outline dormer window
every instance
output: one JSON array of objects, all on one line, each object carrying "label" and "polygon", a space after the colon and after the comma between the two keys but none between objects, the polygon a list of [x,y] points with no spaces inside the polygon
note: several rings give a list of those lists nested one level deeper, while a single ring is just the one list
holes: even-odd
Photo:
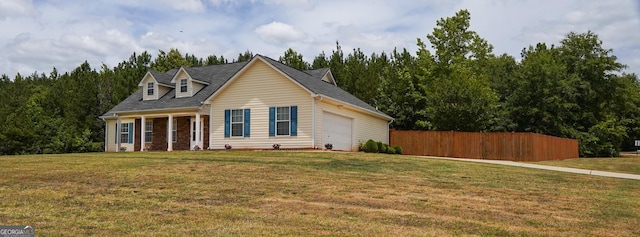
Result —
[{"label": "dormer window", "polygon": [[148,84],[147,82],[147,95],[149,96],[153,96],[154,94],[154,84],[153,82],[149,82]]},{"label": "dormer window", "polygon": [[181,79],[180,82],[180,92],[182,93],[187,92],[187,79]]}]

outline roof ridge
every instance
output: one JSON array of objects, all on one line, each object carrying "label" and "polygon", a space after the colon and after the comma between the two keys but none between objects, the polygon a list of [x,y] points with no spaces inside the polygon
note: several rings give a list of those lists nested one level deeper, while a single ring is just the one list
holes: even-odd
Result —
[{"label": "roof ridge", "polygon": [[[272,61],[287,67],[292,69],[303,73],[309,76],[313,77],[314,76],[306,72],[308,70],[301,70],[294,68],[279,61],[267,56],[259,55],[265,58],[270,59]],[[294,77],[291,75],[289,75],[290,74],[283,71],[285,73],[290,76],[290,77]],[[259,54],[255,55],[258,56]]]}]

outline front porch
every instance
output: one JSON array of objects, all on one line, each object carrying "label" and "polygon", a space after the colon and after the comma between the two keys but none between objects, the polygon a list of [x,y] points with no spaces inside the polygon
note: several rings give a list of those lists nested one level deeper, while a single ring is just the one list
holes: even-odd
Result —
[{"label": "front porch", "polygon": [[196,113],[194,114],[182,114],[139,116],[119,117],[115,122],[115,149],[106,149],[113,151],[163,151],[186,150],[196,150],[209,148],[210,115],[202,115]]}]

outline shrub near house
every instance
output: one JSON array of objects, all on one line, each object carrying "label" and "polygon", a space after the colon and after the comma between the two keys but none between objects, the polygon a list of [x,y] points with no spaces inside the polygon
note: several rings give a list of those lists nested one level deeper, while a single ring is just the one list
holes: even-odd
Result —
[{"label": "shrub near house", "polygon": [[365,143],[360,145],[360,150],[361,150],[367,153],[377,153],[398,154],[402,154],[402,148],[399,146],[395,146],[393,147],[381,142],[377,142],[371,139],[370,139]]}]

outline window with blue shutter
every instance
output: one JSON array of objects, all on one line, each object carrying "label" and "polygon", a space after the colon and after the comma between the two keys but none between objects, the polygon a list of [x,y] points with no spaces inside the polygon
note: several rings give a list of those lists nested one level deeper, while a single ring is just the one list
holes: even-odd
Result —
[{"label": "window with blue shutter", "polygon": [[269,136],[297,136],[297,106],[289,106],[285,107],[269,107]]},{"label": "window with blue shutter", "polygon": [[276,108],[274,107],[270,107],[269,110],[269,136],[275,136],[275,126]]},{"label": "window with blue shutter", "polygon": [[[118,142],[118,138],[116,138],[116,144],[119,142],[122,144],[126,144],[127,143],[132,144],[134,143],[133,138],[133,134],[134,124],[132,123],[123,123],[125,124],[121,124],[119,141]],[[117,123],[116,125],[116,137],[118,136],[117,132],[118,130]]]},{"label": "window with blue shutter", "polygon": [[133,144],[134,142],[133,136],[134,134],[134,123],[129,123],[129,127],[128,142],[129,144]]},{"label": "window with blue shutter", "polygon": [[244,109],[244,137],[250,137],[250,109]]},{"label": "window with blue shutter", "polygon": [[231,115],[231,111],[227,109],[227,110],[224,111],[224,137],[228,138],[229,136],[230,138],[230,125]]},{"label": "window with blue shutter", "polygon": [[229,110],[225,110],[225,137],[250,137],[250,109],[231,109]]},{"label": "window with blue shutter", "polygon": [[297,136],[297,106],[291,106],[290,110],[290,136]]}]

